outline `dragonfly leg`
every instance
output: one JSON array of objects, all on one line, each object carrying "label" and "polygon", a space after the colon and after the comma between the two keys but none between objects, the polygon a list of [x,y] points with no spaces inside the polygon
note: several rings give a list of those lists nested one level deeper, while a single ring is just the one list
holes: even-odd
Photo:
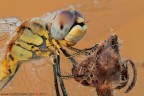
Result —
[{"label": "dragonfly leg", "polygon": [[55,86],[56,94],[58,96],[60,96],[58,85],[57,76],[57,68],[55,64],[53,64],[54,79]]},{"label": "dragonfly leg", "polygon": [[78,49],[73,47],[68,47],[69,49],[75,52],[75,53],[69,56],[70,57],[74,57],[80,54],[86,55],[87,56],[94,52],[97,48],[98,46],[98,44],[95,44],[94,46],[90,48],[86,48],[81,50],[82,49]]},{"label": "dragonfly leg", "polygon": [[71,56],[65,49],[61,48],[61,50],[66,57],[70,57],[68,58],[73,64],[73,66],[77,66],[78,64],[76,60],[72,57],[69,56]]},{"label": "dragonfly leg", "polygon": [[61,56],[57,55],[56,63],[57,69],[57,74],[59,78],[60,85],[62,90],[63,96],[68,96],[66,91],[64,83],[62,78],[61,77],[60,62],[60,57]]}]

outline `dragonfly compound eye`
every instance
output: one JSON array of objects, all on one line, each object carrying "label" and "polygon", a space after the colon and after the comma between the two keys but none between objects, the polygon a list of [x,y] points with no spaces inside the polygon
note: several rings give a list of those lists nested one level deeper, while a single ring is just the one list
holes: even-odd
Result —
[{"label": "dragonfly compound eye", "polygon": [[57,40],[65,40],[67,44],[71,46],[74,45],[85,35],[87,28],[85,24],[84,17],[80,14],[81,13],[75,10],[65,10],[61,12],[54,18],[51,28],[51,33],[53,37]]}]

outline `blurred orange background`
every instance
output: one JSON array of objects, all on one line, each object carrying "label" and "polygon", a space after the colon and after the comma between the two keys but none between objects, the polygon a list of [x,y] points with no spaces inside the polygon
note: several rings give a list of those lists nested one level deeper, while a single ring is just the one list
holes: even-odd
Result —
[{"label": "blurred orange background", "polygon": [[[18,17],[22,20],[31,19],[29,18],[37,17],[41,16],[48,12],[52,12],[61,8],[64,8],[70,5],[79,6],[77,9],[81,11],[81,12],[85,17],[87,21],[91,19],[93,19],[91,21],[87,23],[88,28],[88,32],[84,39],[79,42],[75,47],[80,48],[84,48],[89,47],[101,41],[106,39],[111,33],[115,33],[119,36],[123,43],[122,46],[121,50],[121,54],[124,59],[128,59],[129,58],[133,60],[136,64],[138,72],[138,78],[137,83],[133,90],[130,93],[122,95],[125,96],[144,96],[144,91],[143,93],[144,85],[144,74],[143,76],[144,70],[144,1],[142,0],[1,0],[0,3],[0,17],[7,17],[14,16]],[[39,78],[37,77],[32,76],[31,69],[33,68],[32,64],[24,64],[12,82],[5,88],[3,92],[7,93],[10,92],[22,92],[22,90],[26,90],[23,92],[45,92],[49,93],[45,96],[55,96],[54,88],[53,83],[52,66],[48,65],[44,65],[41,67],[36,68],[37,71],[40,76],[41,79],[42,77],[41,83],[38,84],[35,78]],[[66,86],[66,87],[70,96],[95,96],[95,89],[93,92],[92,88],[86,87],[81,87],[83,86],[78,87],[79,84],[73,80],[67,80],[66,82],[65,80]],[[49,84],[53,87],[48,90],[46,89],[49,88]]]}]

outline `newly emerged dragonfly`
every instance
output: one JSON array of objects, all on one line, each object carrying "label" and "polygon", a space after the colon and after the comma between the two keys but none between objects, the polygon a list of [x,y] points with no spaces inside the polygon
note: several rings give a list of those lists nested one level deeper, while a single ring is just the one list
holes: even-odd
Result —
[{"label": "newly emerged dragonfly", "polygon": [[[96,41],[95,37],[97,37],[104,32],[109,32],[108,30],[113,27],[115,28],[120,26],[125,22],[131,19],[136,17],[138,14],[142,12],[143,11],[133,11],[134,8],[136,8],[136,6],[131,7],[126,5],[123,5],[123,9],[119,6],[116,5],[121,2],[114,3],[116,1],[114,0],[92,0],[95,2],[87,1],[89,0],[84,0],[84,3],[82,4],[78,4],[75,6],[74,7],[84,14],[87,18],[94,17],[93,22],[96,26],[94,29],[91,25],[91,23],[88,23],[89,27],[89,33],[93,34],[92,37],[95,43]],[[14,32],[16,27],[22,25],[20,24],[24,21],[20,21],[18,18],[12,17],[14,18],[9,18],[1,19],[1,23],[2,22],[0,26],[4,25],[8,28],[4,28],[6,29],[2,31],[0,36],[1,50],[5,50],[5,49],[7,46],[8,45],[4,43],[12,40],[9,40],[13,38],[17,32]],[[64,26],[56,27],[56,26],[60,24],[61,25],[65,22],[69,22],[67,28],[69,29],[73,25],[74,21],[70,22],[68,21],[74,19],[72,18],[69,19],[67,18],[66,21],[60,21],[59,24],[55,23],[52,23],[56,25],[52,27],[55,28],[61,28],[59,29],[51,29],[54,30],[59,30],[65,28]],[[41,19],[45,21],[51,21],[47,15],[45,17],[44,15]],[[41,20],[37,19],[33,19],[27,22],[30,22],[37,21],[41,23]],[[60,37],[55,34],[53,34],[54,37],[58,39],[61,37],[62,39],[61,35]],[[26,67],[23,74],[28,73],[26,70],[30,68]],[[45,65],[41,67],[36,68],[38,69],[38,68],[43,70],[42,68],[46,67]],[[27,78],[22,78],[23,82],[20,83],[22,84],[27,80],[23,80]],[[116,8],[118,9],[114,9],[113,6],[114,6],[113,3],[117,6]],[[48,85],[48,87],[52,84],[46,84],[46,82],[42,85]],[[4,55],[4,52],[6,51],[1,51],[1,55]],[[54,14],[57,14],[61,12],[62,11],[58,11]],[[24,26],[21,26],[21,28],[16,30],[24,29],[23,28]],[[72,96],[76,96],[74,92],[73,91]],[[61,41],[57,40],[61,43],[64,44],[63,41]],[[41,61],[36,61],[33,63],[38,63]],[[31,40],[26,39],[28,43]],[[32,47],[33,43],[31,46],[30,42],[28,45]],[[85,94],[85,92],[81,92],[80,94]],[[72,42],[70,42],[68,43],[73,45]],[[42,74],[41,74],[37,77],[41,77]],[[57,21],[57,17],[55,17],[56,22]],[[63,34],[64,37],[67,34]],[[86,41],[92,41],[90,39]],[[36,42],[37,45],[40,42]],[[90,42],[91,45],[94,42]],[[47,73],[47,76],[51,75]],[[105,1],[101,3],[100,1]],[[62,19],[60,15],[60,19],[64,20]],[[43,50],[44,52],[48,50]],[[43,90],[47,90],[45,89],[43,88]],[[74,90],[78,92],[80,91]],[[64,32],[63,30],[62,34]],[[3,59],[1,58],[0,58],[1,60]],[[21,81],[21,80],[22,79],[18,80]],[[75,43],[78,41],[74,42]],[[42,54],[45,55],[47,54]],[[30,66],[32,65],[27,65]],[[64,16],[66,17],[68,16]],[[1,28],[3,29],[3,27]],[[47,29],[46,27],[45,29]],[[49,27],[48,29],[50,29]],[[36,28],[35,30],[37,30]],[[35,38],[34,36],[33,38]],[[5,56],[1,56],[3,57]],[[25,66],[24,64],[23,66]],[[39,69],[38,71],[40,71]],[[31,82],[33,82],[32,80]],[[3,86],[2,84],[1,86]],[[62,16],[63,18],[63,15]],[[104,17],[106,18],[103,18]],[[105,22],[106,21],[108,22]],[[93,32],[94,31],[96,32]],[[96,35],[98,36],[95,36]],[[35,47],[34,48],[35,50]]]}]

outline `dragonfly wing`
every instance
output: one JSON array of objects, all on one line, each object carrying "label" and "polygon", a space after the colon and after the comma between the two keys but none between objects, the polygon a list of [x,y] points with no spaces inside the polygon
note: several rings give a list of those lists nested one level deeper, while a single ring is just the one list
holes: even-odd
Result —
[{"label": "dragonfly wing", "polygon": [[16,17],[8,17],[6,18],[0,18],[0,42],[4,40],[8,39],[13,36],[14,32],[15,34],[15,29],[23,22],[19,21],[21,20]]},{"label": "dragonfly wing", "polygon": [[15,31],[16,26],[17,27],[21,24],[21,20],[19,18],[15,17],[8,17],[4,18],[0,18],[0,30],[1,32],[6,31],[7,32],[11,32]]},{"label": "dragonfly wing", "polygon": [[[16,31],[16,27],[18,27],[21,23],[21,21],[16,17],[8,17],[6,18],[0,18],[0,66],[2,69],[2,65],[1,64],[3,63],[1,63],[4,58],[8,45],[8,42],[11,41],[12,37],[16,34],[15,29]],[[10,78],[6,78],[1,81],[0,84],[0,89],[4,89],[2,88],[5,87],[7,84],[12,78],[11,76]]]},{"label": "dragonfly wing", "polygon": [[20,19],[16,17],[9,17],[5,18],[0,18],[0,62],[2,58],[2,55],[4,55],[4,53],[7,47],[8,43],[16,33],[15,31],[18,26],[22,23]]}]

